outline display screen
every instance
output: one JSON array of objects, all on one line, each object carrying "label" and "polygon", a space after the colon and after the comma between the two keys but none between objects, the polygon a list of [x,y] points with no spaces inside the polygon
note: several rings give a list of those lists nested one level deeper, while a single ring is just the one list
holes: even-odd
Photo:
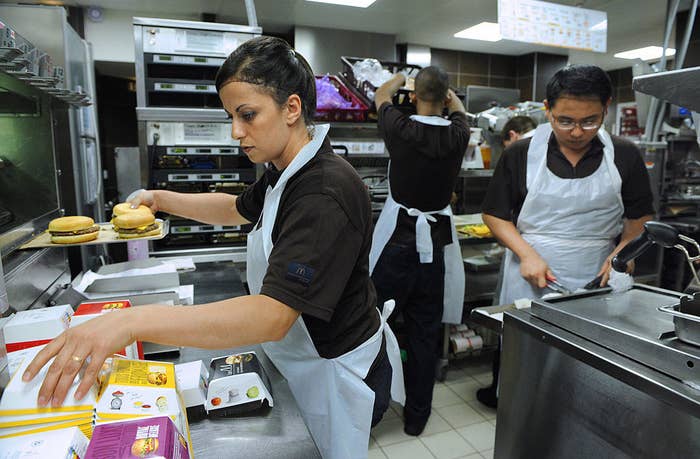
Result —
[{"label": "display screen", "polygon": [[502,38],[510,40],[606,53],[607,39],[607,12],[561,5],[549,2],[534,0],[498,0],[498,21]]},{"label": "display screen", "polygon": [[197,90],[208,90],[208,86],[206,85],[196,85],[195,88]]}]

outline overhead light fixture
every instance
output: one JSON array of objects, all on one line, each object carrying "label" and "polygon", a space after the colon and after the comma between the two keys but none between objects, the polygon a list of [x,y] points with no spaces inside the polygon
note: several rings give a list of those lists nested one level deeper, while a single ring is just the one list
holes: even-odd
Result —
[{"label": "overhead light fixture", "polygon": [[[613,57],[625,59],[633,59],[650,60],[661,59],[663,48],[658,46],[649,46],[618,53],[616,53]],[[675,55],[676,51],[674,48],[666,48],[666,55],[667,57]]]},{"label": "overhead light fixture", "polygon": [[487,41],[496,42],[502,39],[498,23],[488,22],[483,22],[481,23],[461,31],[454,34],[454,37],[467,39]]},{"label": "overhead light fixture", "polygon": [[354,7],[366,8],[373,4],[377,0],[306,0],[309,1],[319,3],[324,3],[338,5]]}]

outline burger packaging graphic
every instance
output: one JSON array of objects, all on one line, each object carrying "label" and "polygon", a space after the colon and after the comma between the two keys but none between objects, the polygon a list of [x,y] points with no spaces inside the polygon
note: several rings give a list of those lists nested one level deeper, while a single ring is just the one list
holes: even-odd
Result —
[{"label": "burger packaging graphic", "polygon": [[110,423],[96,426],[84,459],[139,459],[143,458],[186,459],[191,458],[185,439],[168,416],[158,416]]},{"label": "burger packaging graphic", "polygon": [[266,406],[273,406],[269,380],[255,353],[249,352],[213,358],[210,364],[210,377],[205,408],[209,414],[220,416],[233,415],[250,411]]},{"label": "burger packaging graphic", "polygon": [[125,420],[150,416],[168,416],[174,423],[180,433],[189,439],[187,417],[180,396],[176,388],[176,382],[174,364],[166,362],[162,362],[120,359],[115,358],[112,362],[112,367],[107,382],[103,388],[98,402],[95,407],[97,425],[117,420]]}]

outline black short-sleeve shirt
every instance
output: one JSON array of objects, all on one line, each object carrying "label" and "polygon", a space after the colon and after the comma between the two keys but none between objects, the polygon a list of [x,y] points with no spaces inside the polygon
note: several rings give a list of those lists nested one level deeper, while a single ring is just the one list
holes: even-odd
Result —
[{"label": "black short-sleeve shirt", "polygon": [[[527,169],[527,154],[531,138],[520,140],[510,145],[502,154],[489,185],[486,197],[482,204],[482,212],[506,220],[511,220],[515,225],[527,193],[526,175]],[[611,135],[614,151],[614,161],[622,180],[621,192],[624,208],[624,218],[637,219],[654,213],[653,196],[647,170],[638,148],[631,141]],[[594,173],[603,161],[603,146],[598,137],[594,138],[589,149],[574,168],[560,150],[555,136],[552,134],[549,141],[546,160],[548,169],[557,176],[564,179],[584,178]]]},{"label": "black short-sleeve shirt", "polygon": [[[387,102],[380,106],[378,113],[378,129],[384,140],[391,159],[390,183],[392,195],[397,202],[407,207],[427,211],[441,210],[449,204],[469,139],[469,129],[466,116],[463,112],[452,112],[448,118],[452,123],[448,126],[439,126],[422,123],[414,120],[394,107],[391,103]],[[402,208],[391,242],[403,245],[415,244],[415,227],[416,217],[411,217]],[[437,222],[430,222],[433,242],[435,246],[441,247],[451,242],[451,229],[449,219],[444,216],[437,216]]]},{"label": "black short-sleeve shirt", "polygon": [[[333,358],[343,354],[365,341],[378,329],[379,319],[376,310],[376,293],[369,277],[368,260],[372,234],[371,206],[367,189],[354,169],[343,159],[333,153],[327,137],[316,155],[301,169],[289,179],[282,194],[272,235],[273,248],[268,260],[269,266],[263,281],[261,293],[299,310],[320,357]],[[276,184],[282,173],[270,165],[261,178],[238,197],[236,205],[241,215],[251,222],[257,222],[262,212],[266,188]]]}]

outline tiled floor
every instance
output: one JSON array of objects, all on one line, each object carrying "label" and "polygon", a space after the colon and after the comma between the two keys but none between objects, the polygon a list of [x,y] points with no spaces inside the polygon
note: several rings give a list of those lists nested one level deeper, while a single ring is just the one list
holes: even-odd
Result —
[{"label": "tiled floor", "polygon": [[467,359],[450,363],[445,383],[435,383],[432,413],[424,432],[417,438],[403,433],[402,406],[393,403],[380,423],[372,430],[369,446],[368,459],[491,459],[493,455],[496,419],[496,410],[488,408],[476,400],[476,390],[491,383],[491,366],[488,356],[478,359]]}]

